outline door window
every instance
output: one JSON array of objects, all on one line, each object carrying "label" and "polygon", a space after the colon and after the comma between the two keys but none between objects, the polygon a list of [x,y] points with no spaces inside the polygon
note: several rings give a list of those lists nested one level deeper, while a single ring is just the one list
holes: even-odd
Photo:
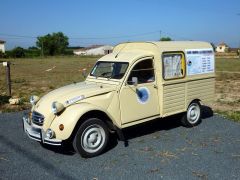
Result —
[{"label": "door window", "polygon": [[128,78],[128,84],[133,84],[132,79],[134,77],[136,77],[138,80],[138,84],[154,82],[155,80],[154,70],[153,65],[153,60],[151,59],[145,59],[147,60],[143,60],[137,63],[131,71],[130,76]]}]

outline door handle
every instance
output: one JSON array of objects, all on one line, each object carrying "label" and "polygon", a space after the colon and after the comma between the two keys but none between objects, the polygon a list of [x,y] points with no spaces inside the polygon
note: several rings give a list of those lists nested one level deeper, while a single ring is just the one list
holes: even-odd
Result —
[{"label": "door handle", "polygon": [[153,85],[153,87],[157,89],[158,88],[157,85]]}]

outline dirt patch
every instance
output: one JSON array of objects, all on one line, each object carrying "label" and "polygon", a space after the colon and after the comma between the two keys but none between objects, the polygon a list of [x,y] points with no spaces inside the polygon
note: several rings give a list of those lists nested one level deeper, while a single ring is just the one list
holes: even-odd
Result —
[{"label": "dirt patch", "polygon": [[[234,73],[224,72],[226,73],[220,73],[222,74],[217,73],[216,84],[216,92],[215,101],[212,105],[212,107],[214,110],[221,111],[240,111],[240,77]],[[224,76],[224,80],[223,78],[222,76]],[[234,78],[231,77],[233,76]]]}]

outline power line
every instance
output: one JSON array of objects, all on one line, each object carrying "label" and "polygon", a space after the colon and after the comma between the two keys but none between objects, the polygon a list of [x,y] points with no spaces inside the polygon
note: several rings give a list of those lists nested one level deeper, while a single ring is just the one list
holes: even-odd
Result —
[{"label": "power line", "polygon": [[184,37],[173,34],[168,32],[162,31],[161,32],[163,33],[170,36],[171,37],[183,40],[190,40],[193,38]]},{"label": "power line", "polygon": [[[110,39],[125,38],[137,37],[149,35],[156,34],[160,31],[151,31],[153,32],[148,32],[139,34],[125,35],[112,36],[100,37],[72,37],[70,36],[67,38],[72,39],[86,39],[84,40],[90,39],[88,40],[95,39]],[[30,36],[24,35],[8,34],[0,33],[0,36],[4,36],[14,38],[32,38],[36,39],[38,37],[36,36]]]},{"label": "power line", "polygon": [[[156,31],[154,31],[142,33],[137,34],[125,35],[106,36],[104,37],[74,37],[68,36],[69,39],[76,40],[101,40],[125,38],[129,38],[145,36],[151,35],[155,34],[156,36],[159,35],[161,40],[161,37],[163,37],[163,34],[170,36],[170,37],[179,39],[184,40],[190,40],[191,38],[182,37],[171,33],[160,30]],[[31,39],[36,39],[39,37],[37,36],[30,36],[26,35],[12,34],[0,33],[0,36],[6,37],[10,39],[16,39],[20,38]]]},{"label": "power line", "polygon": [[8,34],[0,33],[1,36],[11,37],[20,38],[36,38],[38,37],[30,36],[22,35],[18,35]]}]

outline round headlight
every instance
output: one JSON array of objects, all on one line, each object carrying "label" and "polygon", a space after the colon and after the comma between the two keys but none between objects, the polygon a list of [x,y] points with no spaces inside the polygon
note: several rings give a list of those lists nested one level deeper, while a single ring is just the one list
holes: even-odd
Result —
[{"label": "round headlight", "polygon": [[40,98],[37,96],[34,95],[30,97],[30,102],[33,106],[34,105],[38,102]]},{"label": "round headlight", "polygon": [[63,104],[58,102],[53,102],[52,105],[51,109],[52,111],[55,115],[64,110],[64,108],[65,108]]},{"label": "round headlight", "polygon": [[49,129],[47,129],[46,133],[46,137],[50,139],[52,139],[53,138],[55,134],[53,130]]}]

